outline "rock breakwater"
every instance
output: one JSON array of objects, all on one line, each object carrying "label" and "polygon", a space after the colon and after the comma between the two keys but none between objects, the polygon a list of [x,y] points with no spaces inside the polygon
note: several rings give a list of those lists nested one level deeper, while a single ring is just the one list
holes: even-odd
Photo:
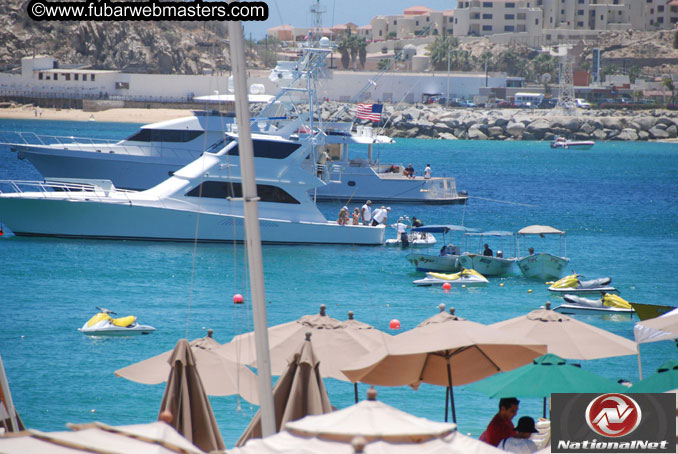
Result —
[{"label": "rock breakwater", "polygon": [[[494,140],[552,140],[556,135],[578,140],[610,140],[633,141],[669,140],[678,138],[678,111],[656,109],[643,111],[622,109],[610,109],[585,111],[579,110],[572,116],[558,115],[552,110],[457,108],[445,109],[438,105],[427,105],[417,104],[400,108],[392,105],[385,105],[379,127],[384,127],[384,133],[393,137],[441,139]],[[322,105],[323,120],[328,120],[341,108],[339,103],[327,102]],[[344,114],[341,119],[348,121],[355,117],[355,109]]]}]

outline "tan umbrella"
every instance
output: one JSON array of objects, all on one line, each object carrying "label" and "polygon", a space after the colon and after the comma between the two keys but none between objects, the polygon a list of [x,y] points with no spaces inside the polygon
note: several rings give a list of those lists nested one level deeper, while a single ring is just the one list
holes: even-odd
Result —
[{"label": "tan umbrella", "polygon": [[[248,401],[254,404],[259,404],[256,376],[248,367],[216,353],[216,349],[222,346],[212,338],[213,330],[208,330],[208,335],[204,338],[196,339],[190,342],[191,351],[196,360],[198,370],[207,395],[222,396],[238,394]],[[115,371],[115,375],[137,382],[147,384],[157,384],[167,381],[170,370],[169,360],[172,350]]]},{"label": "tan umbrella", "polygon": [[548,346],[548,352],[566,359],[588,360],[602,358],[637,354],[637,347],[633,341],[596,327],[576,320],[551,310],[548,302],[545,309],[534,310],[528,314],[493,324],[491,327],[500,329],[508,333],[520,333],[525,336]]},{"label": "tan umbrella", "polygon": [[231,454],[316,453],[330,454],[341,453],[350,454],[361,452],[368,454],[396,454],[439,453],[458,454],[465,453],[490,454],[502,452],[492,446],[458,433],[455,424],[440,423],[408,414],[376,400],[376,391],[370,388],[367,400],[347,408],[319,416],[310,416],[294,422],[286,423],[284,431],[263,439],[251,440],[243,447],[228,451]]},{"label": "tan umbrella", "polygon": [[[391,336],[368,325],[356,321],[346,323],[326,315],[324,303],[320,308],[320,313],[315,315],[307,315],[290,322],[270,327],[268,331],[272,375],[281,375],[287,366],[287,359],[295,353],[307,332],[312,332],[313,350],[320,363],[320,374],[325,378],[329,377],[344,381],[350,381],[340,370],[347,367],[358,357],[376,349],[381,348],[385,340]],[[237,359],[256,368],[256,355],[253,332],[234,337],[228,344],[224,344],[218,351],[229,359]]]},{"label": "tan umbrella", "polygon": [[[311,339],[311,334],[307,332],[306,339],[288,361],[288,366],[277,382],[273,390],[273,394],[276,417],[276,432],[280,430],[287,422],[296,420],[309,415],[317,415],[331,412],[332,408],[319,369],[319,364],[314,352]],[[259,410],[235,445],[240,446],[252,438],[261,438],[262,434],[261,427],[261,415]]]},{"label": "tan umbrella", "polygon": [[54,454],[81,454],[85,453],[104,454],[129,454],[144,453],[167,454],[204,454],[204,452],[193,445],[164,422],[156,422],[149,424],[122,426],[110,426],[96,422],[80,425],[68,424],[71,431],[51,432],[46,433],[30,429],[12,436],[0,437],[0,452],[7,454],[45,453]]},{"label": "tan umbrella", "polygon": [[[374,385],[389,386],[399,386],[408,385],[416,387],[422,382],[448,387],[452,409],[453,421],[457,422],[452,389],[453,385],[462,385],[476,381],[498,372],[511,370],[526,364],[536,357],[546,353],[546,347],[534,341],[515,334],[507,334],[499,330],[477,323],[466,320],[453,315],[454,309],[448,315],[441,304],[441,312],[435,316],[428,319],[415,328],[393,337],[381,349],[375,350],[355,361],[352,367],[342,371],[352,380]],[[444,416],[447,420],[447,408]]]},{"label": "tan umbrella", "polygon": [[166,411],[170,412],[173,418],[171,425],[186,438],[204,451],[223,450],[225,447],[216,422],[209,400],[205,392],[196,364],[196,360],[187,339],[180,339],[174,349],[168,361],[171,367],[160,409],[160,414]]}]

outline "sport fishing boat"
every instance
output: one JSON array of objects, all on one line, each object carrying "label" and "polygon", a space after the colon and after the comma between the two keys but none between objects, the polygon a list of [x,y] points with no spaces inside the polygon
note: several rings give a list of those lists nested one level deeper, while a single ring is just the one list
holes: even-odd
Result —
[{"label": "sport fishing boat", "polygon": [[[207,152],[153,188],[138,192],[117,189],[110,181],[85,181],[68,183],[0,181],[15,191],[0,194],[0,218],[17,236],[39,236],[77,238],[122,239],[168,241],[241,242],[245,240],[243,213],[240,158],[237,137],[233,136],[227,145],[215,153]],[[384,241],[384,226],[341,225],[327,220],[308,195],[309,190],[323,182],[302,168],[301,164],[311,152],[312,142],[300,143],[269,135],[257,135],[256,140],[262,146],[254,148],[262,241],[268,243],[344,244],[379,245]],[[33,187],[33,192],[26,192],[24,187]]]},{"label": "sport fishing boat", "polygon": [[459,266],[468,269],[473,269],[485,276],[498,276],[505,275],[510,273],[517,258],[515,256],[515,236],[512,232],[502,231],[487,231],[489,232],[471,233],[464,233],[465,243],[468,243],[470,239],[479,238],[478,250],[482,250],[482,246],[486,237],[497,237],[500,241],[504,238],[510,238],[512,241],[514,254],[509,257],[504,257],[504,248],[502,243],[500,248],[495,255],[485,255],[481,252],[477,253],[464,252],[458,259]]},{"label": "sport fishing boat", "polygon": [[537,225],[532,225],[522,229],[517,232],[518,240],[518,246],[520,251],[520,239],[529,236],[537,236],[544,239],[546,235],[558,235],[560,238],[560,250],[559,255],[547,253],[534,253],[534,247],[528,249],[529,254],[518,259],[516,263],[525,277],[545,281],[553,279],[558,279],[569,262],[569,258],[566,257],[566,232],[554,228],[549,226]]},{"label": "sport fishing boat", "polygon": [[612,314],[623,315],[631,317],[635,311],[630,303],[617,295],[609,293],[603,293],[600,299],[594,300],[575,295],[563,294],[564,303],[554,308],[554,311],[566,314]]},{"label": "sport fishing boat", "polygon": [[[317,140],[318,134],[323,134],[324,138],[307,158],[303,168],[322,179],[324,184],[313,188],[311,195],[318,201],[372,201],[450,204],[467,202],[468,194],[456,189],[456,181],[453,177],[407,178],[402,164],[386,164],[373,159],[373,145],[395,143],[391,137],[376,134],[370,126],[359,126],[352,132],[353,122],[323,122],[316,114],[317,80],[325,75],[329,41],[317,48],[303,48],[301,58],[294,64],[274,68],[270,78],[281,82],[280,91],[251,122],[252,133],[268,134],[296,141]],[[17,158],[29,160],[45,179],[50,181],[93,180],[110,180],[118,189],[145,190],[159,184],[174,172],[196,159],[205,151],[214,152],[223,147],[229,134],[238,133],[233,114],[214,111],[194,111],[192,116],[142,126],[135,134],[123,140],[108,140],[37,135],[32,133],[0,133],[0,143],[17,152]],[[349,146],[367,146],[367,160],[349,152]],[[331,157],[328,162],[321,159],[326,149]],[[300,104],[308,105],[308,111],[301,113]]]},{"label": "sport fishing boat", "polygon": [[486,278],[475,270],[464,269],[459,272],[450,274],[448,273],[436,273],[432,272],[426,273],[426,278],[413,281],[414,284],[418,286],[428,286],[448,283],[455,286],[483,286],[490,282]]},{"label": "sport fishing boat", "polygon": [[118,318],[112,318],[111,315],[118,315],[114,312],[97,306],[98,313],[92,317],[78,330],[84,334],[91,336],[123,336],[144,335],[153,333],[156,329],[154,327],[137,323],[137,317],[132,315]]},{"label": "sport fishing boat", "polygon": [[455,272],[460,270],[458,260],[461,254],[460,247],[446,242],[445,234],[456,231],[461,232],[471,232],[477,230],[457,225],[433,225],[428,226],[416,227],[411,229],[412,233],[442,234],[443,238],[443,246],[438,254],[422,253],[412,253],[407,255],[406,259],[415,266],[416,271],[423,272],[429,272],[448,273]]},{"label": "sport fishing boat", "polygon": [[557,148],[562,148],[566,149],[573,148],[587,150],[591,148],[595,145],[595,141],[585,140],[570,140],[563,137],[557,136],[552,142],[550,146],[554,149]]},{"label": "sport fishing boat", "polygon": [[608,277],[584,281],[579,279],[584,276],[573,274],[562,278],[560,280],[553,282],[546,282],[550,285],[548,290],[554,293],[561,294],[571,294],[575,295],[584,294],[618,293],[617,289],[609,285],[612,279]]}]

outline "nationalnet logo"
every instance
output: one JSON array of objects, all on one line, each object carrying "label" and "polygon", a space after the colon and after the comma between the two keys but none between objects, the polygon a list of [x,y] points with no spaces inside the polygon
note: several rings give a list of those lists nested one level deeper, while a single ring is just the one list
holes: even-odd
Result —
[{"label": "nationalnet logo", "polygon": [[610,437],[622,437],[629,434],[635,430],[641,422],[642,414],[641,408],[635,400],[624,394],[606,394],[594,399],[590,402],[586,410],[586,421],[588,425],[592,430],[600,435]]},{"label": "nationalnet logo", "polygon": [[603,453],[654,453],[675,452],[676,441],[675,394],[628,394],[613,393],[604,395],[588,394],[552,394],[552,439],[551,448],[554,453],[598,452]]}]

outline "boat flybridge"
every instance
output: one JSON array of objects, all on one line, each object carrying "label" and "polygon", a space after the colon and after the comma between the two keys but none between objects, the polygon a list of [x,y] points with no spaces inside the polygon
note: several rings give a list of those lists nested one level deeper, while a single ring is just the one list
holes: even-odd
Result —
[{"label": "boat flybridge", "polygon": [[[359,126],[353,131],[353,122],[324,122],[317,106],[318,80],[327,77],[326,58],[330,50],[329,41],[322,41],[317,48],[304,48],[298,62],[281,62],[272,72],[270,78],[279,84],[279,92],[261,110],[251,121],[252,133],[266,134],[300,142],[315,139],[320,132],[326,139],[309,153],[304,169],[323,180],[323,184],[313,188],[310,194],[319,201],[351,200],[355,201],[416,202],[444,204],[465,203],[469,196],[463,191],[458,191],[453,177],[407,178],[402,164],[386,164],[373,159],[373,145],[395,143],[391,137],[377,134],[371,126]],[[29,133],[0,134],[0,142],[17,152],[18,159],[28,159],[46,180],[67,182],[73,179],[110,180],[119,189],[144,190],[159,184],[174,172],[196,159],[204,152],[217,152],[228,140],[229,134],[238,133],[233,114],[198,110],[191,116],[145,125],[129,138],[117,141],[104,141],[98,139],[46,136]],[[358,157],[348,146],[367,146],[367,157]],[[264,99],[250,94],[250,101]],[[325,151],[332,159],[324,161]]]},{"label": "boat flybridge", "polygon": [[[0,194],[0,220],[19,236],[180,241],[225,242],[245,240],[240,165],[237,136],[232,135],[227,144],[214,152],[205,152],[200,157],[150,189],[138,192],[118,189],[109,181],[35,182],[0,181],[15,191]],[[257,190],[262,242],[268,243],[344,244],[377,245],[384,243],[384,226],[340,225],[325,218],[307,193],[322,182],[302,168],[301,164],[311,152],[314,142],[301,143],[270,135],[253,134],[255,162],[257,173]],[[32,192],[23,192],[26,187],[34,188]]]}]

